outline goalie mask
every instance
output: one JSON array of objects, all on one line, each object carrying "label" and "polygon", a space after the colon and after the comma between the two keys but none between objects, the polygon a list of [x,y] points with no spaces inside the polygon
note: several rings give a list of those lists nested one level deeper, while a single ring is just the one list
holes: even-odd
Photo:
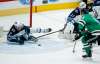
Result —
[{"label": "goalie mask", "polygon": [[24,24],[18,21],[17,20],[14,24],[14,25],[17,30],[21,30],[23,28]]}]

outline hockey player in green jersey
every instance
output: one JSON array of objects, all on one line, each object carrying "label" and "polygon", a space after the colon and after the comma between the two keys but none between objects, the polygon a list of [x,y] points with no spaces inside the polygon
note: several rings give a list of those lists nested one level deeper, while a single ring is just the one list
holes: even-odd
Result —
[{"label": "hockey player in green jersey", "polygon": [[[82,38],[81,40],[83,44],[83,50],[86,54],[81,56],[84,58],[91,57],[92,57],[91,44],[89,43],[94,42],[98,39],[100,38],[98,38],[100,35],[100,22],[95,18],[88,13],[88,11],[85,11],[83,8],[81,11],[81,16],[82,14],[81,20],[77,21],[76,24],[78,27],[75,29],[79,29],[78,30],[77,34],[78,32],[78,36],[75,37],[75,40],[79,39],[81,36]],[[99,40],[99,42],[100,42],[100,41]]]}]

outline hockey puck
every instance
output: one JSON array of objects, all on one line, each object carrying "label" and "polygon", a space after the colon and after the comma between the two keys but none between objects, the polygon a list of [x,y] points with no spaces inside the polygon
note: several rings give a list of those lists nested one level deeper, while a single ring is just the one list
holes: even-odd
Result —
[{"label": "hockey puck", "polygon": [[38,44],[38,46],[41,46],[41,44]]}]

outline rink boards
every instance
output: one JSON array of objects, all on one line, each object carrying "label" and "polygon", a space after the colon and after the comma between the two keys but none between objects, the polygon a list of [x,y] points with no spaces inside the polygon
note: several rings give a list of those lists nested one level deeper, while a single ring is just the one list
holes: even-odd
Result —
[{"label": "rink boards", "polygon": [[[34,13],[46,11],[55,10],[67,9],[74,8],[78,6],[78,2],[67,2],[65,3],[61,3],[49,4],[43,5],[33,6],[32,11]],[[14,6],[13,6],[10,8],[4,9],[0,9],[0,16],[4,16],[15,15],[22,14],[29,13],[30,8],[28,7],[30,6],[23,6],[25,5],[21,6],[16,5],[15,9],[14,7],[13,9]],[[14,4],[13,2],[12,4]],[[9,4],[8,6],[10,6]],[[17,7],[17,6],[18,6],[19,7]]]}]

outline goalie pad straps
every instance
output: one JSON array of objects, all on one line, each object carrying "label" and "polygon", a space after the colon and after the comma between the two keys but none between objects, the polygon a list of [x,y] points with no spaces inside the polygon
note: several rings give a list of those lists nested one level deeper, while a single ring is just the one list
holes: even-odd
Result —
[{"label": "goalie pad straps", "polygon": [[38,33],[44,33],[51,32],[53,30],[51,28],[47,28],[41,29],[42,28],[37,28],[33,30],[35,31],[33,32]]}]

